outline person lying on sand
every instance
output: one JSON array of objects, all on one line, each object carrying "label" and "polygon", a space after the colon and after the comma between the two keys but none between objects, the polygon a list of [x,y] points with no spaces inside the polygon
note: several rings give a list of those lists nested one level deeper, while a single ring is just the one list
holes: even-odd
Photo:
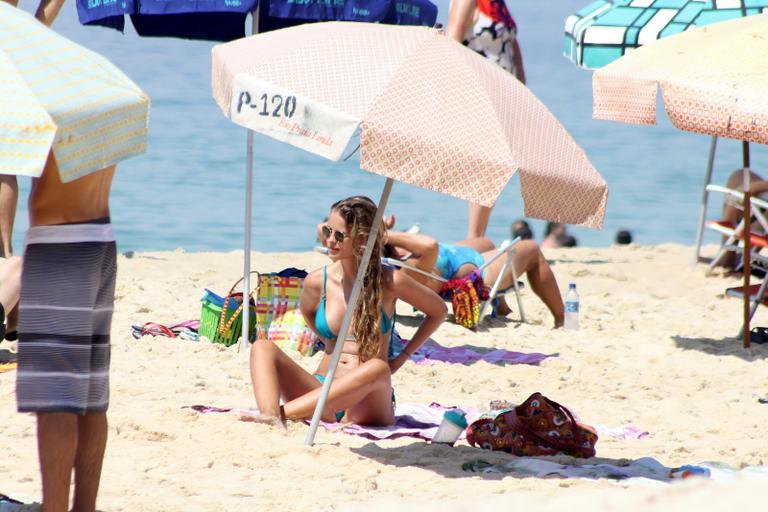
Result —
[{"label": "person lying on sand", "polygon": [[[492,241],[487,238],[475,238],[450,244],[438,243],[435,239],[423,234],[415,234],[388,230],[387,235],[387,244],[409,255],[407,263],[420,269],[448,279],[464,278],[498,253]],[[515,246],[513,261],[517,274],[526,273],[531,287],[548,308],[553,315],[555,328],[562,327],[564,318],[564,306],[554,274],[534,240],[521,240]],[[506,258],[498,258],[483,271],[483,278],[486,283],[494,283],[498,277]],[[443,285],[440,281],[406,270],[416,280],[438,293]],[[498,314],[505,315],[512,312],[501,295],[497,309]],[[501,290],[513,286],[513,275],[509,271],[501,280]]]},{"label": "person lying on sand", "polygon": [[[350,333],[344,341],[342,353],[322,417],[324,421],[343,421],[372,426],[384,426],[394,423],[394,407],[391,377],[440,325],[448,313],[445,303],[436,293],[404,273],[385,268],[381,264],[384,232],[381,228],[375,243],[359,301],[352,318]],[[323,242],[332,263],[310,273],[305,279],[300,302],[301,311],[307,324],[325,343],[325,353],[314,375],[309,373],[271,342],[260,336],[251,347],[250,370],[255,397],[261,416],[254,420],[271,423],[310,418],[313,414],[330,361],[362,255],[376,212],[376,205],[368,197],[354,196],[334,203],[327,221],[321,228]],[[424,319],[404,351],[393,360],[388,360],[389,345],[394,328],[395,303],[399,298],[425,314]]]}]

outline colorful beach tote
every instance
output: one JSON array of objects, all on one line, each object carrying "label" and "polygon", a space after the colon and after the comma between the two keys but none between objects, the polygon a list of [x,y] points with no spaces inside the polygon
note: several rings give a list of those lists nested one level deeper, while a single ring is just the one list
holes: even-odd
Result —
[{"label": "colorful beach tote", "polygon": [[279,273],[259,274],[256,301],[256,324],[260,336],[264,336],[284,350],[295,350],[304,355],[313,355],[321,346],[321,342],[307,326],[299,309],[299,302],[304,279],[306,272],[295,269],[287,269]]},{"label": "colorful beach tote", "polygon": [[582,458],[589,458],[595,455],[595,447],[598,437],[594,428],[577,422],[571,412],[565,407],[537,392],[513,409],[503,411],[492,417],[482,417],[471,424],[467,429],[467,440],[470,445],[486,449],[505,451],[517,456],[536,456],[564,454]]},{"label": "colorful beach tote", "polygon": [[[264,273],[252,272],[256,278],[256,288],[249,294],[250,312],[250,341],[256,340],[257,335],[263,339],[268,339],[284,350],[295,350],[304,355],[312,355],[323,346],[321,342],[306,324],[299,308],[300,295],[306,271],[293,268],[288,268],[276,273]],[[231,346],[241,338],[242,326],[243,292],[235,292],[236,287],[243,281],[241,277],[223,298],[206,289],[203,298],[199,333],[214,342]]]},{"label": "colorful beach tote", "polygon": [[485,285],[482,278],[479,274],[472,272],[466,277],[459,279],[452,279],[444,283],[441,293],[442,298],[451,299],[453,310],[455,323],[470,329],[474,328],[479,322],[480,302],[488,299],[489,291]]}]

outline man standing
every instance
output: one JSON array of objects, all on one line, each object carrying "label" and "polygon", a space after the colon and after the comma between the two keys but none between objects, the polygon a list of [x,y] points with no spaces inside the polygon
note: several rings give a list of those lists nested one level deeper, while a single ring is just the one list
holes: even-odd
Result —
[{"label": "man standing", "polygon": [[94,512],[107,438],[107,411],[109,400],[110,335],[116,275],[116,248],[114,234],[109,217],[109,195],[115,165],[66,183],[62,182],[54,156],[51,152],[41,177],[33,179],[29,202],[30,227],[26,236],[21,288],[17,385],[18,411],[36,413],[44,512],[65,511],[69,509],[69,491],[73,468],[75,477],[75,489],[72,511]]}]

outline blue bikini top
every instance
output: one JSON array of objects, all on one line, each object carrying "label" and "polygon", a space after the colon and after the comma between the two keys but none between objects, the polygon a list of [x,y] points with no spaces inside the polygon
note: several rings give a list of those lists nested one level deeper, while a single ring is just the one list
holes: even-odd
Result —
[{"label": "blue bikini top", "polygon": [[[320,303],[315,315],[315,325],[318,332],[324,339],[336,339],[337,335],[331,331],[326,318],[325,308],[326,306],[326,292],[327,266],[323,268],[323,288]],[[381,330],[382,334],[389,332],[390,330],[394,328],[394,319],[389,317],[382,307],[381,312],[382,317],[381,322]]]}]

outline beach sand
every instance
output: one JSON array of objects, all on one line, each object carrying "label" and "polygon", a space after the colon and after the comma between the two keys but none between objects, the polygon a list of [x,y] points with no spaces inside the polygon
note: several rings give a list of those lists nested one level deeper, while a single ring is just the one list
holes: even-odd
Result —
[{"label": "beach sand", "polygon": [[[388,510],[401,503],[414,510],[474,510],[497,506],[559,510],[575,507],[585,510],[764,510],[767,482],[739,478],[728,482],[693,479],[664,483],[636,479],[624,481],[520,477],[463,472],[462,463],[479,458],[496,464],[510,460],[511,455],[475,449],[462,441],[452,448],[411,438],[377,441],[319,429],[314,447],[304,446],[305,424],[291,424],[286,434],[262,425],[238,421],[234,414],[201,414],[181,407],[196,404],[230,407],[254,407],[246,357],[235,347],[149,336],[134,340],[128,326],[154,320],[166,324],[199,317],[203,287],[225,294],[242,272],[242,252],[220,254],[177,251],[120,256],[113,331],[109,438],[99,498],[100,510],[180,511],[243,510]],[[768,406],[757,402],[757,397],[768,395],[768,345],[743,349],[735,336],[740,325],[742,302],[724,296],[724,288],[738,284],[738,277],[704,277],[704,267],[691,268],[692,248],[676,245],[632,246],[597,249],[581,248],[546,251],[562,290],[575,280],[581,297],[581,331],[553,331],[548,312],[527,286],[523,298],[530,324],[519,324],[517,312],[504,319],[489,319],[477,333],[446,322],[433,337],[441,344],[557,354],[538,365],[405,365],[393,378],[399,401],[470,406],[484,411],[492,399],[523,400],[536,390],[570,407],[586,423],[616,427],[631,424],[650,433],[642,439],[599,438],[596,460],[613,461],[651,457],[670,467],[716,460],[735,467],[768,466]],[[0,492],[33,501],[41,499],[34,416],[15,413],[14,371],[0,374]],[[267,272],[291,266],[314,270],[327,260],[320,254],[254,254],[253,267]],[[398,329],[406,339],[419,319],[403,305]],[[768,325],[768,309],[760,308],[752,325]],[[304,367],[313,371],[320,357],[302,359],[294,355]]]}]

